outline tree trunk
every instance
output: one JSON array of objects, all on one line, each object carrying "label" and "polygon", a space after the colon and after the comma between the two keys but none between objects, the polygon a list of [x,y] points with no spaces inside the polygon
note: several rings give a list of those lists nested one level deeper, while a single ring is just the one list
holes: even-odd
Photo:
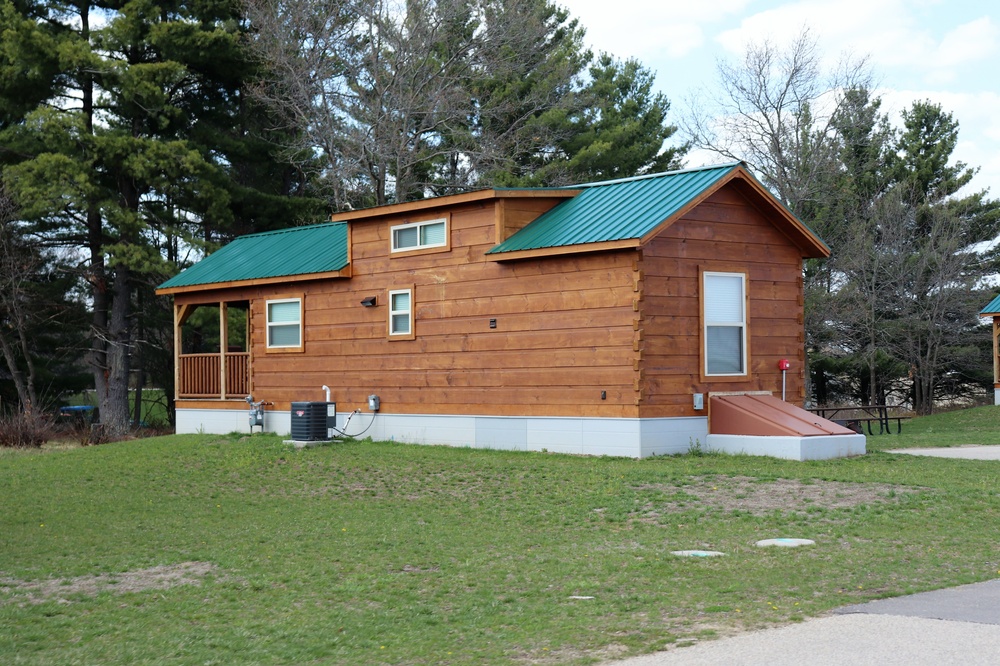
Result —
[{"label": "tree trunk", "polygon": [[103,392],[99,392],[101,416],[105,438],[120,439],[128,433],[130,424],[128,405],[128,384],[131,340],[129,326],[130,306],[129,270],[122,266],[117,266],[114,276],[114,286],[104,351],[105,365],[103,373]]},{"label": "tree trunk", "polygon": [[140,301],[137,305],[137,310],[140,314],[137,324],[137,330],[133,344],[135,352],[131,365],[136,368],[136,373],[134,393],[134,400],[132,420],[132,427],[136,429],[142,426],[142,394],[144,385],[146,381],[142,350],[142,343],[145,333],[141,315],[143,311],[142,297],[140,291]]},{"label": "tree trunk", "polygon": [[933,378],[925,376],[926,372],[921,368],[915,368],[913,387],[914,403],[914,410],[919,415],[930,415],[933,411]]},{"label": "tree trunk", "polygon": [[0,347],[14,383],[21,409],[26,413],[31,413],[34,403],[34,401],[28,389],[28,383],[24,373],[20,368],[14,349],[6,335],[0,332]]},{"label": "tree trunk", "polygon": [[875,355],[874,350],[869,360],[869,398],[868,405],[874,405],[881,404],[878,399],[879,389],[878,385],[877,370],[876,366],[877,362]]}]

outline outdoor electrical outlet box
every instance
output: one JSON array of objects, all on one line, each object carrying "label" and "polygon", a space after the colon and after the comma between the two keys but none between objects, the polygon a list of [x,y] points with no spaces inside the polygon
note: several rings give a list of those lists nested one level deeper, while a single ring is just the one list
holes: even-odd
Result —
[{"label": "outdoor electrical outlet box", "polygon": [[697,393],[693,395],[693,406],[695,410],[704,410],[704,393]]},{"label": "outdoor electrical outlet box", "polygon": [[368,406],[369,410],[375,412],[379,411],[380,405],[380,400],[378,396],[373,394],[368,397]]},{"label": "outdoor electrical outlet box", "polygon": [[328,431],[337,427],[337,420],[336,403],[332,402],[327,402],[326,426]]}]

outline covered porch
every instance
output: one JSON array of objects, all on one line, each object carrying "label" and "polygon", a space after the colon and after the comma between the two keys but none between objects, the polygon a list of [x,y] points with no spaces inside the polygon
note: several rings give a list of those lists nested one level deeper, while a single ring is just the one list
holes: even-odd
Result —
[{"label": "covered porch", "polygon": [[250,370],[251,365],[249,301],[222,301],[212,303],[176,304],[174,308],[175,399],[241,400],[252,393]]}]

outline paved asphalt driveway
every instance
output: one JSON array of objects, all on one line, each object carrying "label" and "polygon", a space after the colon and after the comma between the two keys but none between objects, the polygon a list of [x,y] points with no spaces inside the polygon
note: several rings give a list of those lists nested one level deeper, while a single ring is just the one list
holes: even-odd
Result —
[{"label": "paved asphalt driveway", "polygon": [[[803,666],[844,665],[859,666],[936,666],[950,664],[969,666],[1000,666],[1000,579],[986,582],[843,607],[826,616],[779,628],[745,633],[737,636],[615,662],[607,666]],[[934,449],[899,449],[890,452],[971,459],[1000,460],[1000,446],[972,446]]]}]

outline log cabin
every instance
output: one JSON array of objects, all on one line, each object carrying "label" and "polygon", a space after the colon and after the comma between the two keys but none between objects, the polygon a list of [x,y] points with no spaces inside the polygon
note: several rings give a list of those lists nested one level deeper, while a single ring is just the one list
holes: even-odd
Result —
[{"label": "log cabin", "polygon": [[[740,395],[778,396],[800,406],[804,399],[803,258],[829,256],[829,248],[778,201],[740,162],[563,188],[490,189],[334,214],[329,222],[240,237],[159,286],[158,293],[174,298],[177,432],[248,431],[247,400],[266,402],[263,429],[291,433],[298,405],[329,403],[336,432],[404,442],[635,457],[679,453],[710,443],[710,413],[717,397]],[[216,322],[213,349],[199,348],[195,317]],[[856,443],[831,449],[792,456],[800,459],[859,453]]]},{"label": "log cabin", "polygon": [[1000,405],[1000,294],[992,299],[990,303],[980,311],[980,317],[988,317],[992,319],[993,363],[994,385],[994,405]]}]

